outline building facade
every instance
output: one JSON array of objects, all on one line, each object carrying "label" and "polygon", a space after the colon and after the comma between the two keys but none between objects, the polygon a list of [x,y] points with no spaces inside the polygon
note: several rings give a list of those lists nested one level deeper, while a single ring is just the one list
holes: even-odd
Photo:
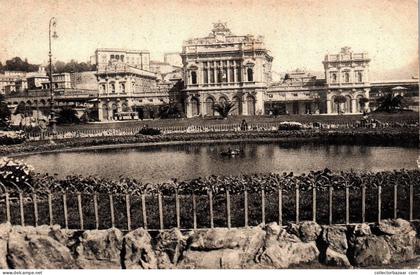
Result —
[{"label": "building facade", "polygon": [[191,39],[184,42],[181,55],[182,59],[185,99],[184,103],[187,117],[204,116],[215,116],[213,108],[215,104],[227,101],[236,103],[233,115],[255,115],[264,113],[264,94],[271,79],[271,66],[273,58],[265,47],[262,36],[256,37],[252,35],[240,36],[232,34],[225,23],[215,23],[211,32],[207,37]]},{"label": "building facade", "polygon": [[[342,112],[347,113],[359,113],[363,112],[363,108],[369,109],[368,102],[366,102],[364,108],[361,103],[363,98],[369,99],[369,93],[371,86],[369,76],[369,64],[370,60],[367,53],[355,53],[348,47],[344,47],[339,54],[326,54],[323,63],[324,67],[327,91],[325,98],[327,110],[326,111],[327,114]],[[346,100],[344,103],[336,103],[336,96],[344,96]]]}]

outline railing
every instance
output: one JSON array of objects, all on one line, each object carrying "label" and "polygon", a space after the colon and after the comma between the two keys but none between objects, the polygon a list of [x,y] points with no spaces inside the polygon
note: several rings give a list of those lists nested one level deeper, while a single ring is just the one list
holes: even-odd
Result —
[{"label": "railing", "polygon": [[[141,130],[143,126],[139,126],[137,127],[125,127],[109,129],[84,129],[58,130],[55,135],[48,131],[43,133],[39,132],[28,132],[27,136],[29,140],[60,139],[92,137],[117,136],[131,136],[136,134]],[[194,133],[217,132],[241,131],[241,124],[238,123],[234,124],[195,125],[167,126],[154,127],[161,130],[163,134],[178,133]],[[323,121],[323,123],[318,123],[315,127],[325,129],[343,129],[366,128],[408,127],[418,127],[418,121],[406,121],[404,124],[395,122],[389,123],[375,123],[365,121],[357,122],[349,122],[337,123],[337,121]],[[246,130],[251,131],[274,131],[278,130],[279,122],[269,122],[265,123],[259,123],[249,124]],[[303,123],[303,128],[312,128],[314,127],[314,123]]]},{"label": "railing", "polygon": [[363,182],[355,189],[350,184],[337,189],[331,181],[320,185],[315,181],[311,188],[301,188],[298,181],[287,187],[280,185],[275,189],[260,188],[259,190],[245,188],[240,191],[227,188],[221,192],[214,193],[211,189],[205,194],[196,194],[180,195],[176,189],[170,195],[162,192],[117,194],[111,193],[80,192],[37,190],[33,189],[29,192],[4,189],[0,196],[0,222],[24,225],[60,224],[64,228],[79,230],[90,229],[117,228],[124,230],[140,227],[151,230],[161,230],[171,228],[191,229],[221,227],[236,227],[251,226],[263,223],[276,222],[280,224],[309,220],[323,224],[348,224],[358,222],[376,222],[386,218],[402,218],[411,220],[420,218],[419,213],[415,213],[415,199],[420,199],[414,188],[420,187],[411,183],[404,185],[395,183],[391,184],[374,186],[369,182]]}]

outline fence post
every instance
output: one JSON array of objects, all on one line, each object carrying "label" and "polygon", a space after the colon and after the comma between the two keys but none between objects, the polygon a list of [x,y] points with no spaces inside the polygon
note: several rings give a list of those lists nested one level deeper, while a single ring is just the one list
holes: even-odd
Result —
[{"label": "fence post", "polygon": [[209,205],[210,221],[210,228],[214,228],[214,221],[213,204],[213,195],[212,190],[209,190],[208,194],[209,200]]},{"label": "fence post", "polygon": [[111,194],[109,194],[109,198],[110,206],[109,204],[110,209],[111,221],[111,227],[114,228],[115,228],[115,221],[114,210],[113,195]]},{"label": "fence post", "polygon": [[162,199],[162,195],[160,191],[158,193],[158,204],[159,216],[159,220],[160,230],[163,230],[164,229],[163,212]]},{"label": "fence post", "polygon": [[78,209],[80,221],[80,229],[83,230],[84,230],[84,225],[83,212],[82,203],[81,194],[79,191],[77,194]]},{"label": "fence post", "polygon": [[49,215],[49,221],[51,227],[53,224],[53,218],[52,203],[52,195],[49,191],[48,195],[48,199]]},{"label": "fence post", "polygon": [[230,195],[229,190],[226,190],[226,204],[227,220],[227,226],[229,230],[231,227],[231,221],[230,204]]},{"label": "fence post", "polygon": [[377,208],[378,206],[378,211],[377,222],[379,223],[381,219],[381,197],[382,189],[381,185],[378,185],[378,199],[377,204],[378,202]]},{"label": "fence post", "polygon": [[21,225],[23,226],[25,225],[24,214],[23,196],[23,193],[21,192],[19,192],[20,212],[21,221]]},{"label": "fence post", "polygon": [[333,224],[332,223],[332,215],[333,199],[333,187],[331,184],[329,187],[329,225]]},{"label": "fence post", "polygon": [[196,199],[194,192],[192,195],[193,212],[193,229],[197,229],[197,216]]},{"label": "fence post", "polygon": [[262,224],[265,224],[265,191],[263,188],[261,191],[261,200],[262,216]]},{"label": "fence post", "polygon": [[366,208],[366,187],[364,183],[365,182],[362,182],[362,186],[361,190],[362,194],[361,193],[362,199],[361,197],[362,203],[361,207],[362,213],[362,223],[364,223],[366,219],[365,220]]},{"label": "fence post", "polygon": [[345,221],[346,225],[350,224],[349,223],[349,188],[347,185],[345,188],[345,208],[346,206]]},{"label": "fence post", "polygon": [[97,195],[95,192],[93,195],[94,209],[95,221],[95,225],[96,229],[99,229],[99,221],[98,208]]},{"label": "fence post", "polygon": [[147,219],[146,204],[146,200],[144,192],[143,194],[141,194],[142,210],[143,221],[144,229],[147,230],[148,228]]},{"label": "fence post", "polygon": [[278,220],[279,226],[282,226],[282,211],[283,213],[282,208],[282,189],[281,186],[278,190],[278,217],[279,215]]},{"label": "fence post", "polygon": [[299,223],[299,209],[300,199],[299,195],[300,197],[299,190],[299,185],[300,184],[296,183],[295,190],[295,198],[296,202],[295,209],[296,219],[296,223]]},{"label": "fence post", "polygon": [[6,211],[6,216],[7,222],[11,223],[11,219],[10,206],[9,194],[7,191],[5,194]]},{"label": "fence post", "polygon": [[33,198],[34,214],[34,225],[37,226],[38,226],[38,214],[37,199],[36,193],[33,193]]},{"label": "fence post", "polygon": [[316,195],[316,187],[315,182],[312,187],[312,206],[313,222],[316,222],[316,198],[317,200]]},{"label": "fence post", "polygon": [[398,192],[398,187],[397,183],[394,183],[394,198],[393,213],[394,219],[397,219],[397,208]]},{"label": "fence post", "polygon": [[63,193],[62,197],[63,201],[63,208],[64,216],[65,228],[68,229],[68,221],[67,204],[66,193]]},{"label": "fence post", "polygon": [[131,195],[127,194],[125,196],[126,205],[127,221],[127,228],[130,232],[131,228],[131,209],[130,200],[130,196]]},{"label": "fence post", "polygon": [[244,222],[246,228],[248,225],[248,194],[246,188],[244,191]]},{"label": "fence post", "polygon": [[414,200],[413,202],[414,193],[413,186],[412,182],[410,182],[409,189],[409,220],[412,221],[413,219],[413,206]]},{"label": "fence post", "polygon": [[178,190],[176,190],[175,193],[175,198],[176,214],[176,218],[177,228],[180,229],[180,206]]}]

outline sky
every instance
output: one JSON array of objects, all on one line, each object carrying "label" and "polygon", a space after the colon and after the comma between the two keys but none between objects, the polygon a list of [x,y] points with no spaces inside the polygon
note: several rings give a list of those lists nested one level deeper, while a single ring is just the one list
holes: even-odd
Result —
[{"label": "sky", "polygon": [[48,59],[48,27],[49,19],[54,16],[57,20],[56,30],[59,38],[53,41],[53,56],[55,60],[69,61],[73,59],[80,61],[89,61],[96,48],[124,48],[150,50],[152,60],[163,60],[163,52],[181,52],[183,41],[191,38],[207,36],[211,31],[212,23],[220,21],[226,22],[233,33],[238,35],[251,34],[264,36],[266,45],[274,58],[273,71],[284,72],[298,68],[316,72],[323,72],[322,61],[326,53],[338,53],[343,46],[349,46],[356,52],[368,52],[372,60],[370,65],[371,79],[411,78],[412,74],[418,76],[418,0],[254,0],[154,0],[150,1],[140,0],[0,0],[0,61],[4,61],[15,56],[26,57],[30,63],[45,63]]}]

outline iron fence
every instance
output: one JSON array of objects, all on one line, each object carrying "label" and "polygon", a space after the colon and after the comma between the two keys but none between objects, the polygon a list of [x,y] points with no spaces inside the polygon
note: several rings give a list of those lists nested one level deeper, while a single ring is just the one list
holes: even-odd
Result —
[{"label": "iron fence", "polygon": [[288,189],[279,188],[274,192],[269,192],[263,189],[257,192],[248,190],[234,193],[227,189],[223,192],[216,194],[209,190],[206,195],[200,194],[180,195],[176,190],[173,194],[153,193],[134,193],[118,194],[87,192],[78,192],[35,190],[28,192],[4,189],[0,197],[0,222],[24,225],[60,224],[64,228],[77,230],[115,228],[126,230],[139,227],[151,230],[161,230],[171,228],[189,229],[223,227],[243,227],[271,222],[282,224],[309,220],[323,224],[348,224],[358,222],[375,222],[385,218],[402,218],[412,220],[419,217],[419,213],[414,213],[415,205],[420,199],[419,192],[414,192],[419,185],[370,186],[363,183],[358,190],[348,188],[336,189],[331,184],[326,191],[314,189],[302,191],[297,184],[296,188]]}]

